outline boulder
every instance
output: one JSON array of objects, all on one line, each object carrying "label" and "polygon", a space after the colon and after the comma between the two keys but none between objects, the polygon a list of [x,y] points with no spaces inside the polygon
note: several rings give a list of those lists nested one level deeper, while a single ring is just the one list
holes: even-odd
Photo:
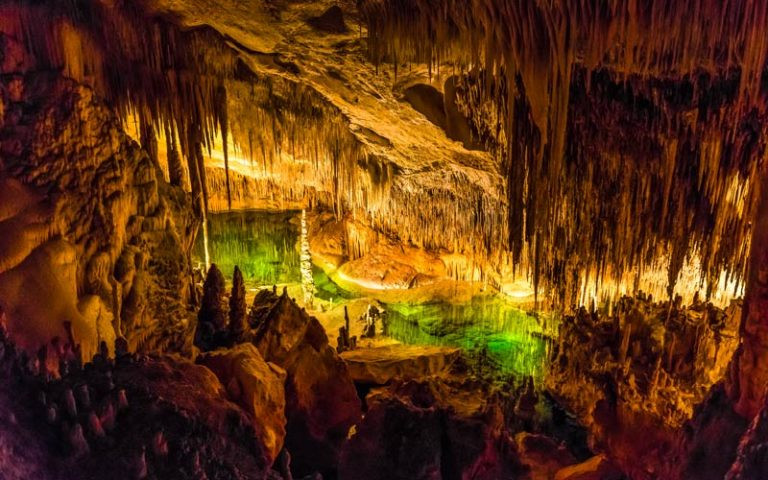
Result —
[{"label": "boulder", "polygon": [[361,413],[361,403],[346,365],[329,343],[325,331],[318,321],[303,310],[284,292],[281,296],[269,293],[259,295],[262,305],[252,311],[251,320],[257,327],[253,332],[254,343],[266,361],[275,363],[286,370],[286,412],[287,422],[286,446],[291,453],[294,472],[298,475],[308,474],[319,468],[323,474],[332,473],[336,467],[340,448],[351,427],[360,421]]},{"label": "boulder", "polygon": [[526,471],[519,461],[515,444],[507,434],[499,402],[488,391],[466,384],[458,385],[434,378],[402,382],[372,391],[367,398],[368,411],[355,433],[344,445],[339,466],[339,479],[389,480],[394,479],[424,480],[429,479],[457,480],[466,478],[496,480],[517,478]]},{"label": "boulder", "polygon": [[285,436],[285,401],[284,384],[286,376],[285,371],[276,365],[264,361],[256,347],[251,344],[240,344],[229,350],[220,350],[200,355],[196,362],[212,370],[225,388],[230,399],[242,406],[252,417],[254,426],[260,434],[271,461],[274,461],[282,448]]}]

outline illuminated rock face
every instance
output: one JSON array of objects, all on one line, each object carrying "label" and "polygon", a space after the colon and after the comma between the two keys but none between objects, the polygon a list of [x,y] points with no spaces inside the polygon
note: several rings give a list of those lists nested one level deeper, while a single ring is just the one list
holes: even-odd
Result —
[{"label": "illuminated rock face", "polygon": [[[189,294],[189,269],[185,256],[194,233],[193,222],[183,192],[164,183],[160,170],[123,132],[114,114],[86,88],[50,74],[4,77],[5,105],[2,119],[3,159],[0,169],[3,194],[10,195],[3,207],[0,277],[0,299],[9,318],[9,328],[21,344],[32,351],[56,337],[67,341],[70,331],[86,360],[95,353],[99,342],[104,340],[111,350],[116,337],[125,336],[134,347],[163,348],[176,342],[175,348],[183,348],[184,339],[173,334],[185,317]],[[162,339],[158,330],[166,329]],[[69,331],[62,324],[72,325]]]},{"label": "illuminated rock face", "polygon": [[[658,298],[722,295],[726,283],[747,280],[744,321],[708,307],[683,311],[669,305],[597,318],[579,311],[564,322],[548,387],[590,427],[594,444],[635,477],[689,478],[748,477],[764,467],[764,388],[768,375],[765,205],[766,72],[768,7],[762,1],[609,2],[510,0],[363,0],[352,3],[204,0],[89,1],[0,3],[0,303],[17,342],[31,352],[53,340],[50,351],[89,358],[100,348],[190,353],[192,338],[189,252],[199,221],[211,210],[256,207],[307,209],[310,225],[301,246],[305,283],[310,283],[309,258],[346,280],[370,289],[391,290],[433,286],[446,277],[478,281],[498,289],[526,281],[555,309],[613,299],[647,286]],[[262,477],[285,443],[298,473],[341,471],[341,477],[505,478],[521,472],[497,405],[457,403],[446,390],[427,381],[392,387],[371,399],[365,420],[347,366],[329,345],[321,324],[284,296],[262,295],[245,325],[243,284],[239,280],[227,314],[223,277],[217,275],[203,299],[203,319],[226,340],[197,345],[207,349],[250,341],[231,350],[202,356],[217,374],[184,360],[133,359],[111,372],[135,394],[170,397],[170,403],[141,398],[153,421],[167,413],[184,428],[176,439],[196,452],[185,473],[226,478],[215,461]],[[77,455],[87,455],[108,432],[109,416],[83,415],[72,391],[81,377],[77,367],[45,411],[70,415],[60,439]],[[159,458],[175,445],[153,435],[151,453],[130,451],[127,470],[136,479],[163,471]],[[600,457],[557,473],[558,478],[600,476],[604,462]],[[526,371],[554,342],[531,335],[529,356],[511,359]],[[526,394],[509,415],[530,422],[537,393],[526,379]],[[392,373],[365,370],[355,377],[379,383],[391,379]],[[446,324],[429,320],[417,325],[445,337]],[[441,361],[406,367],[402,370],[441,370]],[[735,345],[740,344],[725,384],[719,385]],[[407,449],[400,463],[381,452]],[[130,122],[143,150],[123,133]],[[184,386],[196,386],[188,399],[177,392]],[[416,439],[401,439],[403,422]],[[226,448],[205,450],[212,438]],[[246,428],[263,418],[260,433]],[[638,449],[651,452],[637,462]],[[142,414],[129,413],[140,427]]]},{"label": "illuminated rock face", "polygon": [[202,364],[214,372],[224,386],[230,399],[242,406],[253,418],[254,426],[261,435],[271,462],[275,460],[283,445],[285,434],[285,396],[284,391],[285,371],[273,364],[269,364],[264,361],[258,351],[252,344],[243,343],[227,351],[220,350],[201,355],[197,359],[197,363]]}]

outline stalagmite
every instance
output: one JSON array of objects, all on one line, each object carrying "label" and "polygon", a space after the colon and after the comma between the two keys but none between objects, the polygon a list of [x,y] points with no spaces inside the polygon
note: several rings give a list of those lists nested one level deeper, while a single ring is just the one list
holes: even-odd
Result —
[{"label": "stalagmite", "polygon": [[231,293],[229,299],[229,332],[233,340],[240,340],[247,327],[247,314],[245,292],[245,287],[243,277],[239,267],[235,266],[232,283]]},{"label": "stalagmite", "polygon": [[312,261],[310,253],[310,246],[308,236],[306,210],[302,209],[301,218],[300,247],[300,262],[301,284],[302,288],[304,305],[311,309],[313,305],[313,299],[315,294],[314,281],[312,273]]}]

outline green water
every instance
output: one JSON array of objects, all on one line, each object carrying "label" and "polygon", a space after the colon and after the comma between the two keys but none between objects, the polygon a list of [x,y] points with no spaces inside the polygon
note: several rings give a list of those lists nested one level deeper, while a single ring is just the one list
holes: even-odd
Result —
[{"label": "green water", "polygon": [[[384,304],[390,336],[404,343],[411,344],[456,346],[463,349],[474,366],[495,374],[520,376],[525,375],[540,376],[545,363],[547,343],[537,319],[521,310],[500,296],[483,296],[459,305],[442,302]],[[300,283],[299,233],[298,212],[285,212],[244,211],[209,215],[209,249],[211,262],[217,264],[227,279],[231,278],[234,266],[239,265],[249,289],[276,284],[296,284]],[[343,289],[334,283],[321,269],[313,267],[316,298],[338,304],[362,296]],[[196,242],[193,259],[200,263],[204,257],[202,233]]]},{"label": "green water", "polygon": [[469,303],[456,305],[443,302],[434,302],[419,304],[389,304],[385,306],[389,323],[389,335],[404,343],[453,346],[462,348],[478,368],[503,375],[532,376],[537,377],[542,373],[547,355],[547,343],[537,319],[498,296],[474,297]]},{"label": "green water", "polygon": [[[300,260],[297,240],[299,235],[298,212],[239,211],[216,214],[210,214],[208,219],[210,260],[220,268],[227,279],[231,279],[235,265],[239,266],[243,274],[246,285],[251,288],[286,283],[298,283],[300,279]],[[202,230],[197,237],[193,252],[193,260],[203,264],[204,254]]]}]

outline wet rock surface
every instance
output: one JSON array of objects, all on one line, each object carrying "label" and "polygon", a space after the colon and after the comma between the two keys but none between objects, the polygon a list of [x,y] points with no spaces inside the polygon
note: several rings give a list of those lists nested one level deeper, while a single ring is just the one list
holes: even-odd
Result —
[{"label": "wet rock surface", "polygon": [[461,351],[457,348],[445,347],[418,346],[398,344],[371,348],[359,348],[342,353],[341,357],[346,363],[352,379],[358,383],[383,385],[394,379],[413,379],[436,375],[448,371],[459,356]]}]

